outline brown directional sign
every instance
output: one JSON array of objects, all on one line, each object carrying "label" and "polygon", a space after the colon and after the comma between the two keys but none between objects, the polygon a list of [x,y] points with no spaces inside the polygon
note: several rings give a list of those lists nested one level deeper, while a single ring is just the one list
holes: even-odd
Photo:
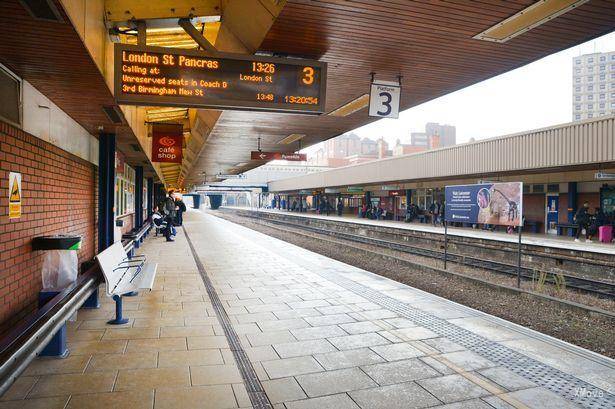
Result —
[{"label": "brown directional sign", "polygon": [[114,90],[117,103],[135,105],[257,110],[319,114],[325,110],[326,64],[318,61],[301,59],[289,59],[231,54],[218,54],[214,57],[201,51],[121,44],[115,44],[115,78]]},{"label": "brown directional sign", "polygon": [[289,153],[281,152],[271,152],[251,151],[251,160],[276,160],[299,161],[307,161],[307,155],[305,154],[296,153],[288,152]]}]

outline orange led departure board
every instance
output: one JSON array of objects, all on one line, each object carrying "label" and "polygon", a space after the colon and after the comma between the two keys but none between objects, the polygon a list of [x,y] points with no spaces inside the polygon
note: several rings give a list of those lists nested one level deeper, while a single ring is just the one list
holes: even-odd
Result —
[{"label": "orange led departure board", "polygon": [[324,113],[326,81],[326,63],[312,60],[279,58],[218,53],[214,58],[201,51],[121,44],[115,44],[115,98],[118,104],[135,105],[255,110],[317,114]]}]

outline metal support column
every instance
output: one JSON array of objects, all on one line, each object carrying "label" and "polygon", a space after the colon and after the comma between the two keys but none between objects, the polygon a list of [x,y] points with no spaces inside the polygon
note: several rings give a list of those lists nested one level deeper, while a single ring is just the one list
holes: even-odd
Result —
[{"label": "metal support column", "polygon": [[[568,182],[567,205],[567,209],[568,213],[567,215],[568,223],[574,223],[574,217],[578,209],[578,187],[577,182]],[[568,229],[571,231],[573,229]]]},{"label": "metal support column", "polygon": [[520,288],[521,275],[521,271],[522,249],[522,237],[523,223],[521,223],[521,224],[518,228],[518,244],[517,265],[517,288]]},{"label": "metal support column", "polygon": [[160,183],[155,183],[154,186],[154,201],[155,205],[161,203],[165,196],[164,188],[164,185]]},{"label": "metal support column", "polygon": [[443,221],[444,225],[444,233],[445,231],[444,238],[444,270],[448,269],[447,268],[448,250],[448,237],[447,222],[445,221]]},{"label": "metal support column", "polygon": [[148,219],[152,217],[153,213],[154,205],[154,182],[152,177],[148,177],[150,178],[147,178],[147,215]]},{"label": "metal support column", "polygon": [[115,182],[115,164],[116,142],[115,134],[108,134],[100,133],[99,138],[98,197],[98,251],[101,252],[114,243],[114,224]]},{"label": "metal support column", "polygon": [[136,230],[140,229],[143,225],[144,220],[143,215],[143,166],[135,166],[135,208],[134,225],[134,229]]}]

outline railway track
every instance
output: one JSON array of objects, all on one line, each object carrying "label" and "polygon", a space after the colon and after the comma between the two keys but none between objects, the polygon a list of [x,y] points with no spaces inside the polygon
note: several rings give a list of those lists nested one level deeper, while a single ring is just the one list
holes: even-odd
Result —
[{"label": "railway track", "polygon": [[[247,216],[241,215],[241,217],[257,220],[262,223],[288,227],[358,243],[373,245],[394,250],[413,255],[436,259],[444,260],[444,252],[413,246],[407,244],[336,231],[279,220],[263,219],[256,216]],[[566,274],[559,274],[563,277],[566,287],[582,292],[592,294],[602,298],[615,299],[615,285],[607,282],[582,278]],[[506,276],[517,276],[517,266],[448,252],[446,261],[489,271]],[[522,280],[536,280],[540,272],[534,269],[521,267],[521,276]],[[555,280],[552,274],[547,274],[544,281],[550,284],[555,284]]]}]

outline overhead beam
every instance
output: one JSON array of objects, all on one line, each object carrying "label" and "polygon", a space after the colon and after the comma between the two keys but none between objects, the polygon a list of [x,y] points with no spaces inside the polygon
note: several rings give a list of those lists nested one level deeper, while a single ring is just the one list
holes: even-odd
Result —
[{"label": "overhead beam", "polygon": [[181,18],[178,22],[179,26],[183,28],[186,33],[202,48],[211,54],[216,54],[217,52],[216,48],[198,31],[189,18]]},{"label": "overhead beam", "polygon": [[254,53],[258,48],[278,16],[286,4],[286,0],[264,0],[260,1],[250,0],[222,0],[224,12],[220,32],[216,44],[216,48],[221,51],[223,46],[228,52],[243,52],[239,49],[244,48],[243,53]]},{"label": "overhead beam", "polygon": [[178,18],[197,16],[216,16],[221,14],[220,0],[158,0],[154,1],[150,0],[105,0],[105,12],[106,20],[110,22],[120,22],[134,19],[138,20],[155,19]]},{"label": "overhead beam", "polygon": [[143,46],[147,45],[147,26],[145,21],[143,20],[138,20],[137,23],[137,41],[138,45]]}]

